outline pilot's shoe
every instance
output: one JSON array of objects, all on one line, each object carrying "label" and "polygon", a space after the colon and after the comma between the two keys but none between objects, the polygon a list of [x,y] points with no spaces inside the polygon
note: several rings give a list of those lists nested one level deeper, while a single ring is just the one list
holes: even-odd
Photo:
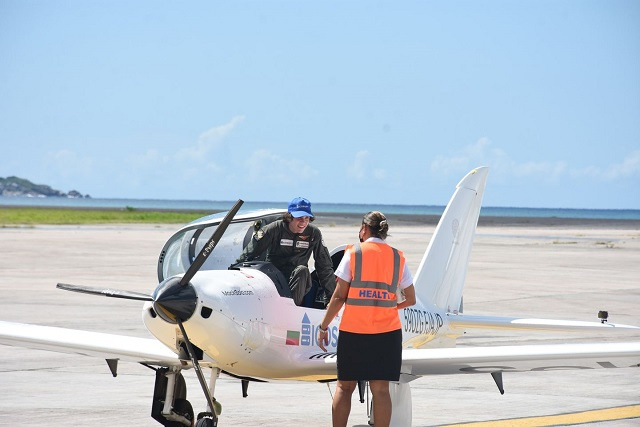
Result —
[{"label": "pilot's shoe", "polygon": [[316,295],[316,306],[322,306],[322,308],[326,308],[330,300],[325,290],[321,288],[319,288]]}]

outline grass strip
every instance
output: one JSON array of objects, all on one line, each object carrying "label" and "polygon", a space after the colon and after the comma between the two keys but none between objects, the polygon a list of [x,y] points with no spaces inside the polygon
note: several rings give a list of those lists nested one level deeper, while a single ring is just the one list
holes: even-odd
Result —
[{"label": "grass strip", "polygon": [[110,224],[115,223],[167,224],[184,224],[215,212],[177,211],[162,211],[140,210],[128,207],[123,209],[90,209],[64,208],[2,207],[0,211],[0,227],[23,225],[35,225],[39,224],[56,225]]}]

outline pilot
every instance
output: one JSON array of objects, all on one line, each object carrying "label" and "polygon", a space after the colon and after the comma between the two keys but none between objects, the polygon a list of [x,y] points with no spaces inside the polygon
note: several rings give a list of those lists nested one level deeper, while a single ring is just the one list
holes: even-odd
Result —
[{"label": "pilot", "polygon": [[311,203],[306,198],[296,197],[288,204],[288,212],[284,214],[282,219],[272,222],[256,232],[236,262],[240,263],[257,259],[266,253],[266,261],[270,262],[283,273],[288,280],[293,299],[296,305],[302,305],[305,295],[311,290],[312,282],[308,262],[312,254],[320,286],[319,292],[323,292],[325,304],[332,297],[336,284],[331,257],[318,228],[310,224],[315,219],[311,209]]}]

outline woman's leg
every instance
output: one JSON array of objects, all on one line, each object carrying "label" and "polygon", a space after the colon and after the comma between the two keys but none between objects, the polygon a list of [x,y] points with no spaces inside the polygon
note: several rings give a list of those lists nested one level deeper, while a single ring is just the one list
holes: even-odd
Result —
[{"label": "woman's leg", "polygon": [[352,395],[357,383],[356,381],[348,381],[338,380],[332,406],[332,413],[333,427],[346,427],[350,412],[351,406]]},{"label": "woman's leg", "polygon": [[389,381],[377,380],[371,380],[369,383],[373,396],[373,410],[375,427],[388,427],[390,424],[392,409],[392,405],[389,390]]}]

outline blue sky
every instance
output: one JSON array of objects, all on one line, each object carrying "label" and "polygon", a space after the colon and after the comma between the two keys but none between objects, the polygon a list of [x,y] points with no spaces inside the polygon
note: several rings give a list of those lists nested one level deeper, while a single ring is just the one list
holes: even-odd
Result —
[{"label": "blue sky", "polygon": [[100,198],[151,198],[212,200],[285,201],[300,195],[317,202],[445,205],[459,179],[475,166],[485,165],[491,168],[484,206],[640,209],[640,1],[329,1],[56,1],[0,0],[0,178],[14,175],[64,191],[74,189]]}]

